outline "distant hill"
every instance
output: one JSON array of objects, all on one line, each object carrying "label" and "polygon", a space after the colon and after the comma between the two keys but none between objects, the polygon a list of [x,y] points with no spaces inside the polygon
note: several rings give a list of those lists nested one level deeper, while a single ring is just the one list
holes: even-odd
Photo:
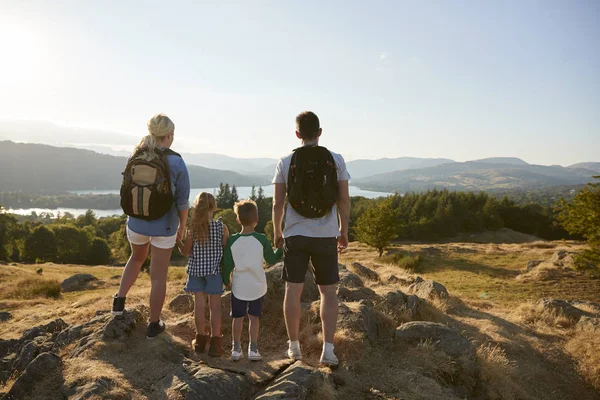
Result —
[{"label": "distant hill", "polygon": [[530,165],[528,163],[523,160],[519,158],[511,157],[495,157],[493,158],[488,158],[477,160],[472,160],[475,162],[493,164],[501,164],[518,165],[522,166],[526,165]]},{"label": "distant hill", "polygon": [[423,158],[401,157],[399,158],[385,158],[374,160],[359,159],[347,162],[347,168],[353,179],[363,178],[368,176],[402,170],[424,168],[454,162],[453,160],[442,158]]},{"label": "distant hill", "polygon": [[600,162],[582,162],[584,163],[579,163],[568,166],[567,168],[572,169],[585,169],[596,172],[596,173],[600,173]]},{"label": "distant hill", "polygon": [[497,163],[492,163],[488,161],[471,161],[442,164],[434,167],[396,171],[353,180],[352,184],[363,189],[404,192],[409,191],[420,191],[435,188],[448,188],[452,190],[484,190],[488,191],[517,189],[538,188],[555,186],[584,184],[592,180],[594,172],[586,169],[574,169],[557,166],[546,166],[525,164]]},{"label": "distant hill", "polygon": [[[37,144],[25,144],[3,141],[0,146],[0,191],[55,192],[69,190],[104,190],[119,189],[121,181],[121,173],[126,163],[126,158],[96,153],[88,150],[55,147]],[[206,168],[192,165],[188,165],[192,188],[217,187],[221,181],[239,186],[262,185],[268,184],[269,180],[263,177],[242,175],[236,172]]]}]

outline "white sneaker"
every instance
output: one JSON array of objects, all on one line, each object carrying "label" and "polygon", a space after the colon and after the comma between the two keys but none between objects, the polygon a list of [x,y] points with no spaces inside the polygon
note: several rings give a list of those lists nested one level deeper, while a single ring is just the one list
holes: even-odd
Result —
[{"label": "white sneaker", "polygon": [[258,361],[262,360],[262,357],[258,350],[255,352],[250,349],[248,349],[248,359],[252,361]]},{"label": "white sneaker", "polygon": [[[303,356],[300,348],[294,349],[293,350],[290,346],[286,352],[286,356],[291,359],[294,360],[302,360]],[[289,340],[288,343],[289,345]]]},{"label": "white sneaker", "polygon": [[244,352],[240,351],[239,352],[232,349],[231,354],[231,359],[234,361],[239,361],[242,357],[243,359],[243,353]]},{"label": "white sneaker", "polygon": [[322,352],[320,359],[320,364],[331,367],[336,367],[339,365],[339,361],[336,355],[332,352],[330,353],[332,354],[325,354],[325,352]]}]

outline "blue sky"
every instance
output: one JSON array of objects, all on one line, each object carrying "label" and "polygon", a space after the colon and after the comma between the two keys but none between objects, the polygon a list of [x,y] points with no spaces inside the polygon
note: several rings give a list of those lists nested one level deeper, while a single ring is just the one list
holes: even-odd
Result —
[{"label": "blue sky", "polygon": [[318,113],[324,130],[322,143],[352,159],[408,156],[452,158],[459,161],[494,156],[517,156],[534,163],[566,165],[581,161],[600,161],[600,2],[594,1],[220,1],[7,1],[0,0],[0,118],[40,120],[68,125],[122,132],[136,138],[145,134],[145,121],[155,112],[165,112],[175,120],[177,141],[174,147],[182,151],[219,153],[240,157],[278,157],[298,144],[294,134],[294,116],[307,108]]}]

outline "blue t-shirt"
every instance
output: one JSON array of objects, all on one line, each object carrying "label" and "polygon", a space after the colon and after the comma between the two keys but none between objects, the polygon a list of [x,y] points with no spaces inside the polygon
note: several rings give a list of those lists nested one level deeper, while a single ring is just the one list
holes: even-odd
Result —
[{"label": "blue t-shirt", "polygon": [[179,226],[179,211],[187,210],[189,206],[190,182],[188,171],[185,162],[181,157],[174,155],[168,155],[168,159],[172,184],[173,186],[174,202],[168,213],[159,219],[151,221],[148,221],[132,217],[128,217],[128,226],[130,230],[141,235],[152,236],[172,236],[176,234]]}]

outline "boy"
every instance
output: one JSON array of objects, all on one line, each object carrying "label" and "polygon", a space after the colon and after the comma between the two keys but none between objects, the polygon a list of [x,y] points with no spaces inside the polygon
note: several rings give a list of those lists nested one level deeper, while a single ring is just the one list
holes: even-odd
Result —
[{"label": "boy", "polygon": [[262,305],[267,289],[266,275],[263,268],[263,258],[270,266],[282,258],[282,249],[277,249],[275,253],[266,235],[255,232],[254,229],[258,222],[258,209],[256,203],[251,200],[242,200],[235,204],[234,209],[238,223],[243,227],[240,233],[231,235],[224,250],[224,263],[222,271],[224,284],[231,289],[231,301],[232,333],[233,339],[231,355],[232,360],[237,361],[243,357],[241,346],[241,339],[244,316],[249,315],[249,331],[250,341],[248,351],[248,360],[257,361],[262,359],[257,346],[259,327],[259,319],[262,313]]}]

